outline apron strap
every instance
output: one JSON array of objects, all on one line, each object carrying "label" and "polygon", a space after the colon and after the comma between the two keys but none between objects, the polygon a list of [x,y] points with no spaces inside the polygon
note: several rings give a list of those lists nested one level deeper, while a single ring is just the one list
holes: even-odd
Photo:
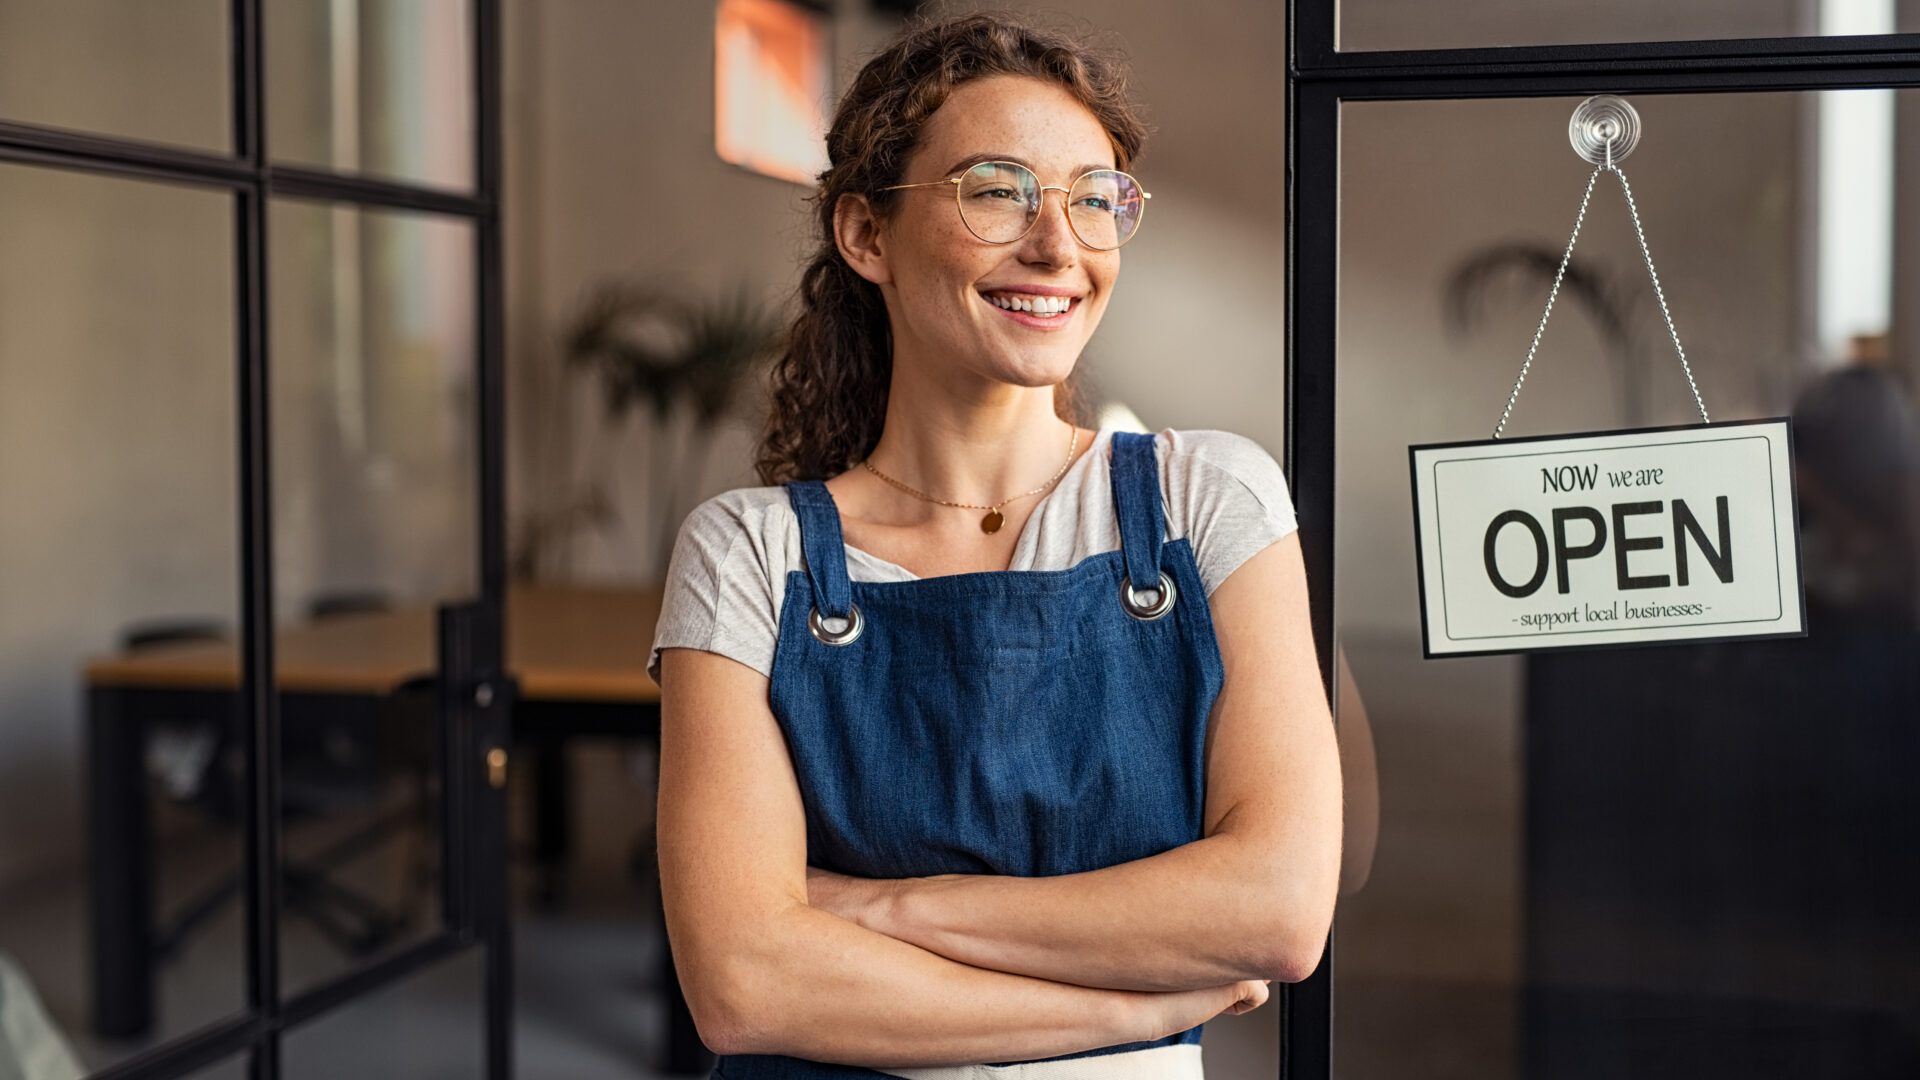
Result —
[{"label": "apron strap", "polygon": [[838,509],[823,481],[791,481],[785,485],[793,509],[799,520],[802,544],[813,594],[814,608],[821,617],[847,619],[852,607],[851,588],[846,568],[844,543]]},{"label": "apron strap", "polygon": [[1131,585],[1138,590],[1158,589],[1160,575],[1160,556],[1165,530],[1155,439],[1150,433],[1114,432],[1111,443],[1111,477],[1117,517],[1121,535],[1125,571]]}]

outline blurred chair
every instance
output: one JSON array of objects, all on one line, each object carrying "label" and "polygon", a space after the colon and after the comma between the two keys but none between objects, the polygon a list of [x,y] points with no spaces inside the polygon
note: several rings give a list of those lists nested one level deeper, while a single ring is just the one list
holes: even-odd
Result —
[{"label": "blurred chair", "polygon": [[84,1073],[73,1051],[46,1013],[26,976],[9,957],[0,953],[0,1080],[80,1080]]},{"label": "blurred chair", "polygon": [[[407,927],[435,873],[432,863],[435,681],[428,675],[407,681],[378,701],[319,694],[286,694],[281,697],[281,811],[284,826],[377,808],[396,779],[412,786],[403,805],[377,816],[308,857],[283,859],[283,900],[288,910],[309,919],[339,949],[355,956],[377,951]],[[238,830],[244,823],[245,759],[236,721],[231,715],[191,714],[156,718],[149,731],[148,767],[174,801],[191,804],[209,818]],[[400,902],[388,906],[338,881],[335,872],[399,833],[415,834]],[[191,899],[154,935],[154,955],[163,961],[177,954],[192,933],[242,893],[242,876],[238,868]],[[136,624],[121,636],[127,651],[227,638],[226,626],[209,620]],[[309,606],[309,616],[318,619],[384,610],[390,605],[385,597],[364,592],[317,597]]]},{"label": "blurred chair", "polygon": [[[148,774],[163,784],[170,797],[179,802],[190,801],[200,789],[226,727],[222,717],[194,715],[159,720],[149,727],[146,758]],[[125,653],[160,647],[226,640],[231,635],[227,624],[214,619],[148,620],[127,626],[121,634],[120,647]]]}]

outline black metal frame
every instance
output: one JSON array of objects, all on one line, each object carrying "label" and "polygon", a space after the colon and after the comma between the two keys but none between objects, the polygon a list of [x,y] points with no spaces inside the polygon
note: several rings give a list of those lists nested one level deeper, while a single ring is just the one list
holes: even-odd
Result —
[{"label": "black metal frame", "polygon": [[[1920,86],[1920,34],[1624,43],[1407,51],[1342,52],[1337,49],[1337,0],[1288,0],[1286,337],[1285,470],[1296,501],[1312,604],[1313,633],[1330,693],[1336,633],[1333,586],[1340,112],[1344,102],[1641,93],[1714,93]],[[1288,1080],[1322,1080],[1332,1076],[1332,938],[1322,964],[1311,978],[1282,991],[1282,1076]]]},{"label": "black metal frame", "polygon": [[[249,796],[244,843],[247,961],[245,1008],[237,1014],[104,1069],[95,1080],[171,1080],[246,1051],[253,1080],[278,1080],[285,1032],[347,1002],[476,945],[485,950],[485,1061],[488,1080],[506,1080],[512,1072],[510,939],[506,905],[505,797],[482,776],[487,751],[507,744],[513,687],[503,668],[501,623],[505,581],[503,289],[500,212],[502,103],[499,0],[472,0],[476,173],[471,194],[271,163],[266,142],[262,0],[229,0],[232,153],[226,155],[0,120],[0,161],[228,191],[233,197],[242,672],[241,711]],[[437,935],[297,996],[283,997],[279,984],[281,723],[275,686],[267,292],[268,212],[274,197],[292,197],[381,210],[432,213],[471,221],[476,243],[478,515],[480,598],[441,609],[439,687],[448,751],[443,798],[449,861],[443,883],[446,924]]]}]

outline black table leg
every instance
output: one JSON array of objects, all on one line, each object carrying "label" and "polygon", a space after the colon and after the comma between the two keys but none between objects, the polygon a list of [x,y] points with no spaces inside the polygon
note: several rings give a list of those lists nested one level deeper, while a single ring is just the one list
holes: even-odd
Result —
[{"label": "black table leg", "polygon": [[571,820],[571,787],[565,739],[540,736],[533,740],[534,764],[534,852],[538,884],[536,902],[545,908],[557,907],[561,900],[565,864],[570,848]]},{"label": "black table leg", "polygon": [[128,709],[124,690],[96,686],[87,692],[89,873],[94,1021],[95,1032],[109,1038],[132,1038],[147,1034],[153,1023],[154,978],[150,938],[152,923],[153,858],[144,772],[144,731],[135,710]]}]

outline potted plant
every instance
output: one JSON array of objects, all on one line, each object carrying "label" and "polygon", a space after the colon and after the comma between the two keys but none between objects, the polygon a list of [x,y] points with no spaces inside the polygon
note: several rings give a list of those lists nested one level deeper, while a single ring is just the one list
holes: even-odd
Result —
[{"label": "potted plant", "polygon": [[652,574],[663,579],[681,518],[687,483],[702,476],[720,423],[740,401],[742,389],[779,339],[784,323],[744,285],[716,297],[690,299],[647,285],[615,281],[596,288],[570,322],[563,338],[562,357],[567,375],[589,377],[598,391],[602,419],[592,443],[587,483],[572,497],[545,512],[525,515],[517,532],[512,570],[517,578],[533,578],[556,550],[582,528],[604,527],[617,517],[606,493],[613,437],[638,410],[647,414],[652,501],[647,511],[657,531]]}]

